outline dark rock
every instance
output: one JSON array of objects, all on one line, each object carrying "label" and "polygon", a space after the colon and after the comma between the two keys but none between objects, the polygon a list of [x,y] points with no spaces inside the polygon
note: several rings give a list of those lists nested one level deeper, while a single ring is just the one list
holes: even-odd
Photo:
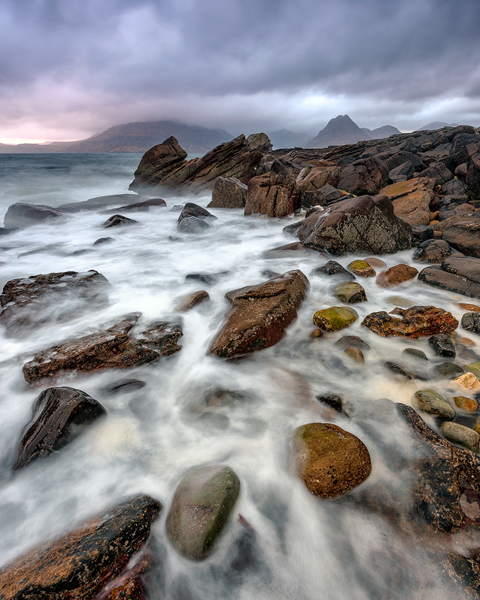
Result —
[{"label": "dark rock", "polygon": [[307,257],[310,253],[304,246],[302,242],[294,242],[289,244],[288,244],[267,250],[262,254],[263,257],[269,259],[287,257],[289,256],[298,257],[303,255]]},{"label": "dark rock", "polygon": [[389,170],[386,164],[381,160],[377,158],[358,159],[343,170],[337,187],[342,190],[345,190],[358,196],[367,195],[376,195],[387,183]]},{"label": "dark rock", "polygon": [[396,375],[398,375],[403,378],[408,380],[412,380],[417,378],[422,379],[422,377],[419,377],[417,374],[407,370],[396,363],[391,361],[387,361],[383,364],[387,369]]},{"label": "dark rock", "polygon": [[361,324],[384,338],[390,335],[411,338],[416,338],[422,336],[430,336],[439,333],[447,333],[454,330],[458,327],[458,321],[448,312],[433,306],[416,306],[406,309],[396,308],[393,312],[403,318],[397,318],[383,311],[369,314]]},{"label": "dark rock", "polygon": [[371,350],[370,346],[361,338],[357,336],[344,336],[335,342],[334,346],[344,350],[350,347],[354,347],[359,349],[363,351],[364,350]]},{"label": "dark rock", "polygon": [[349,417],[348,411],[346,408],[346,403],[342,397],[336,394],[331,393],[329,394],[323,394],[316,396],[316,400],[328,406],[343,415]]},{"label": "dark rock", "polygon": [[187,295],[182,297],[179,302],[175,308],[175,312],[186,312],[190,310],[201,303],[210,299],[209,293],[204,290],[201,290]]},{"label": "dark rock", "polygon": [[422,177],[430,178],[435,180],[435,185],[442,185],[449,181],[453,179],[453,172],[448,169],[443,162],[439,161],[433,163],[425,170],[418,174]]},{"label": "dark rock", "polygon": [[109,395],[115,395],[121,393],[125,393],[137,390],[145,387],[146,383],[143,381],[135,379],[123,379],[115,382],[105,387],[103,391]]},{"label": "dark rock", "polygon": [[426,355],[422,350],[415,348],[407,348],[402,351],[402,354],[412,357],[417,358],[419,358],[423,360],[428,360],[427,356]]},{"label": "dark rock", "polygon": [[97,245],[101,245],[106,243],[110,243],[114,241],[115,241],[115,239],[111,237],[103,237],[96,240],[93,245],[95,246]]},{"label": "dark rock", "polygon": [[466,184],[456,177],[448,182],[442,185],[442,193],[446,195],[455,196],[465,196]]},{"label": "dark rock", "polygon": [[421,262],[436,263],[442,263],[451,253],[450,245],[442,239],[433,239],[420,243],[413,256],[414,259]]},{"label": "dark rock", "polygon": [[451,245],[451,246],[465,255],[480,258],[480,218],[466,218],[464,220],[445,228],[443,231],[443,239]]},{"label": "dark rock", "polygon": [[211,228],[211,227],[207,222],[200,218],[196,217],[186,217],[178,222],[177,229],[179,232],[186,233],[199,233]]},{"label": "dark rock", "polygon": [[126,217],[122,215],[116,214],[111,217],[104,222],[102,226],[105,228],[108,228],[121,226],[132,225],[137,223],[137,221]]},{"label": "dark rock", "polygon": [[101,404],[83,391],[68,387],[59,387],[45,389],[36,399],[33,406],[33,417],[22,438],[14,466],[14,470],[21,468],[38,458],[47,456],[59,450],[78,436],[85,427],[107,413]]},{"label": "dark rock", "polygon": [[81,211],[98,211],[104,209],[108,206],[123,205],[127,205],[127,206],[141,202],[149,201],[147,197],[136,194],[127,194],[115,194],[91,198],[85,201],[64,204],[59,206],[58,209],[69,213],[73,213]]},{"label": "dark rock", "polygon": [[282,218],[294,213],[297,206],[296,198],[293,193],[295,186],[295,176],[291,174],[277,173],[273,170],[266,174],[254,177],[248,182],[248,187],[247,200],[244,213],[245,215],[262,214],[272,217]]},{"label": "dark rock", "polygon": [[401,181],[406,181],[412,177],[415,171],[415,165],[410,161],[406,161],[397,167],[389,171],[388,175],[388,179],[393,183]]},{"label": "dark rock", "polygon": [[185,281],[194,280],[199,281],[207,285],[214,285],[218,280],[218,274],[198,273],[190,273],[185,276]]},{"label": "dark rock", "polygon": [[281,273],[280,273],[273,271],[266,269],[268,270],[263,270],[260,274],[268,279],[276,278],[281,276]]},{"label": "dark rock", "polygon": [[461,324],[462,328],[473,333],[480,334],[480,312],[467,312],[462,317]]},{"label": "dark rock", "polygon": [[435,377],[445,379],[452,379],[460,375],[464,372],[461,366],[452,363],[443,363],[439,365],[436,365],[434,371]]},{"label": "dark rock", "polygon": [[269,347],[279,342],[288,326],[297,316],[297,310],[304,298],[308,287],[308,280],[301,271],[296,270],[288,272],[281,276],[255,286],[249,286],[227,293],[226,297],[232,305],[224,323],[212,342],[210,347],[209,352],[223,358],[234,358]]},{"label": "dark rock", "polygon": [[300,228],[303,223],[303,219],[298,221],[284,227],[282,231],[286,234],[296,236],[299,228]]},{"label": "dark rock", "polygon": [[179,217],[178,222],[180,223],[183,219],[191,217],[202,219],[210,218],[213,219],[218,219],[214,215],[204,208],[192,202],[187,202],[184,206]]},{"label": "dark rock", "polygon": [[417,279],[430,285],[465,295],[472,298],[476,298],[480,299],[480,259],[469,257],[448,257],[442,264],[442,268],[436,267],[428,267],[422,270]]},{"label": "dark rock", "polygon": [[[467,169],[467,174],[465,182],[467,187],[467,192],[472,201],[480,200],[480,144],[472,144],[467,147],[467,152],[468,156],[466,161]],[[6,222],[5,224],[6,228],[8,226]]]},{"label": "dark rock", "polygon": [[470,144],[475,143],[480,143],[480,136],[473,133],[470,134],[466,133],[460,133],[455,136],[452,142],[450,152],[450,156],[454,159],[456,166],[467,162],[468,156],[467,148]]},{"label": "dark rock", "polygon": [[212,193],[212,199],[208,206],[210,208],[244,208],[247,200],[247,186],[234,177],[230,177],[226,178],[222,177],[218,177],[215,182]]},{"label": "dark rock", "polygon": [[125,205],[107,212],[115,212],[119,211],[138,212],[148,212],[150,207],[166,207],[167,205],[164,199],[158,198],[153,198],[130,204]]},{"label": "dark rock", "polygon": [[462,182],[465,182],[467,175],[467,165],[468,164],[464,163],[457,166],[454,172],[454,175],[459,178]]},{"label": "dark rock", "polygon": [[451,339],[448,335],[444,334],[437,334],[430,337],[428,341],[430,346],[431,346],[437,356],[455,358],[456,354],[455,347]]},{"label": "dark rock", "polygon": [[141,332],[140,337],[136,340],[142,345],[159,351],[161,356],[168,356],[179,351],[182,347],[177,342],[183,335],[181,323],[164,321],[156,321],[149,324],[145,330]]},{"label": "dark rock", "polygon": [[444,419],[454,419],[456,415],[455,411],[451,405],[437,392],[431,389],[424,389],[416,392],[415,397],[418,403],[420,410]]},{"label": "dark rock", "polygon": [[381,287],[386,287],[386,288],[397,285],[414,278],[418,274],[418,270],[405,264],[398,264],[379,274],[376,279],[376,283]]},{"label": "dark rock", "polygon": [[89,520],[76,529],[64,535],[55,541],[40,545],[6,565],[0,573],[0,594],[3,600],[15,600],[41,598],[56,600],[64,599],[81,600],[93,599],[105,586],[122,572],[132,557],[147,541],[152,523],[157,517],[162,507],[159,502],[148,496],[134,496],[123,503],[110,509],[100,516]]},{"label": "dark rock", "polygon": [[13,230],[27,227],[50,220],[65,216],[65,213],[60,210],[44,205],[39,205],[24,203],[15,203],[8,208],[4,218],[4,226],[6,230]]},{"label": "dark rock", "polygon": [[335,275],[340,275],[344,278],[350,280],[355,280],[355,275],[348,271],[341,265],[337,261],[330,260],[324,265],[314,270],[312,274],[317,275],[326,275],[330,276]]}]

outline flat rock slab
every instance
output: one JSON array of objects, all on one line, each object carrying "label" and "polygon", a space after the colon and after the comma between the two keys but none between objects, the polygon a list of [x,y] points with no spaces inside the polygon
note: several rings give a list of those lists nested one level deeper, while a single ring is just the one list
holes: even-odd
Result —
[{"label": "flat rock slab", "polygon": [[480,299],[480,259],[472,257],[448,257],[442,263],[441,268],[437,267],[427,267],[420,272],[418,279],[432,286],[462,294],[468,297],[473,298]]},{"label": "flat rock slab", "polygon": [[50,600],[90,600],[111,581],[121,573],[132,557],[147,541],[152,523],[158,516],[162,507],[158,501],[148,496],[134,496],[123,503],[110,509],[102,516],[91,519],[76,529],[64,535],[55,541],[38,546],[15,560],[0,571],[0,597],[4,600],[18,600],[44,598]]},{"label": "flat rock slab", "polygon": [[442,309],[432,306],[415,306],[407,309],[395,308],[393,314],[398,315],[403,318],[397,318],[384,311],[377,312],[369,314],[363,321],[361,325],[368,328],[382,337],[386,337],[390,335],[411,338],[416,338],[422,336],[430,336],[439,333],[447,333],[456,329],[459,324],[457,319],[450,313]]},{"label": "flat rock slab", "polygon": [[234,358],[272,346],[281,340],[287,327],[297,316],[297,310],[305,297],[308,286],[308,280],[300,270],[294,270],[255,286],[249,286],[227,293],[226,297],[232,305],[225,322],[211,344],[209,352],[223,358]]},{"label": "flat rock slab", "polygon": [[435,181],[427,177],[421,177],[398,182],[383,188],[380,193],[387,195],[393,203],[395,215],[413,226],[422,225],[427,225],[430,221],[430,210],[429,206],[431,201],[434,197],[434,189]]}]

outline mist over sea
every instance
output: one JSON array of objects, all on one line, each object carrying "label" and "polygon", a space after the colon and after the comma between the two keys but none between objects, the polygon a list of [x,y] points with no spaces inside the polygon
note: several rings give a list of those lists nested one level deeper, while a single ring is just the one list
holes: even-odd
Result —
[{"label": "mist over sea", "polygon": [[[211,209],[218,218],[205,233],[190,235],[177,232],[178,212],[171,207],[192,200],[205,208],[212,197],[207,193],[199,197],[163,196],[168,205],[126,215],[139,222],[135,226],[105,230],[101,226],[110,215],[94,211],[77,213],[0,237],[0,287],[11,279],[52,272],[97,270],[111,283],[108,306],[94,312],[71,315],[71,320],[40,326],[21,338],[8,337],[0,326],[0,566],[39,542],[53,537],[132,494],[147,493],[160,501],[164,507],[152,530],[153,567],[146,580],[149,598],[156,600],[393,600],[463,598],[443,577],[426,538],[415,543],[381,512],[369,511],[357,499],[378,489],[400,504],[411,502],[410,448],[407,428],[400,422],[390,401],[410,404],[419,383],[397,379],[382,366],[385,360],[399,360],[409,341],[379,337],[359,325],[367,313],[403,304],[437,305],[461,318],[457,297],[416,282],[394,290],[377,287],[374,277],[362,281],[369,302],[355,305],[360,319],[348,330],[317,339],[310,338],[314,311],[337,304],[329,278],[311,275],[326,259],[311,251],[266,259],[264,251],[294,241],[281,231],[291,220],[244,217],[242,210]],[[31,389],[22,376],[22,367],[36,352],[69,338],[80,337],[127,313],[140,310],[146,320],[180,318],[173,310],[181,296],[204,288],[211,300],[182,315],[181,352],[135,369],[65,376],[55,383],[84,390],[104,406],[108,414],[61,451],[12,475],[11,466],[22,431],[31,418],[32,403],[45,386]],[[108,194],[126,193],[141,154],[80,155],[76,154],[0,155],[0,216],[16,201],[55,206]],[[281,273],[298,268],[310,279],[310,289],[297,318],[280,343],[240,361],[224,362],[206,352],[228,309],[225,292],[266,280],[265,270]],[[182,558],[168,542],[164,523],[174,491],[182,478],[191,468],[217,464],[229,465],[240,477],[241,489],[230,523],[211,557],[200,564]],[[322,501],[312,496],[292,468],[291,434],[297,426],[314,422],[332,422],[363,439],[372,457],[373,473],[360,487],[337,501]],[[364,365],[357,365],[332,344],[344,335],[359,335],[373,347]],[[347,398],[355,417],[350,419],[317,402],[316,395],[333,392]],[[241,393],[243,399],[224,406],[207,406],[204,394],[218,387]],[[143,388],[112,396],[104,391],[112,384],[128,377],[146,382]],[[388,266],[410,260],[411,252],[382,257]],[[192,273],[214,275],[213,284],[185,278]],[[97,238],[113,236],[113,243],[93,246]],[[360,255],[337,259],[344,266]],[[427,342],[416,341],[414,346],[427,351]]]}]

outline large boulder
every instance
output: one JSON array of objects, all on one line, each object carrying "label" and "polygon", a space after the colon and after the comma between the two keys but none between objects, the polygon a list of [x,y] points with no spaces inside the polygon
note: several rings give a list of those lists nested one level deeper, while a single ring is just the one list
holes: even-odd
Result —
[{"label": "large boulder", "polygon": [[45,543],[35,548],[11,562],[0,571],[0,597],[4,600],[42,599],[57,600],[93,600],[111,581],[122,573],[131,559],[142,547],[148,539],[152,522],[157,518],[162,507],[158,501],[148,496],[133,496],[123,503],[109,509],[101,516],[88,520],[77,528],[54,541]]},{"label": "large boulder", "polygon": [[83,391],[68,387],[57,387],[44,390],[36,399],[33,406],[33,417],[31,422],[27,427],[21,440],[14,466],[15,470],[25,466],[37,458],[47,456],[57,451],[74,439],[82,432],[85,427],[107,413],[101,404]]},{"label": "large boulder", "polygon": [[441,267],[427,267],[420,272],[418,279],[432,286],[451,291],[455,293],[459,293],[472,298],[480,299],[480,259],[471,257],[457,257],[453,256],[444,260]]},{"label": "large boulder", "polygon": [[58,209],[45,205],[37,205],[26,203],[15,203],[8,208],[4,218],[4,227],[8,230],[24,228],[65,216],[64,212]]},{"label": "large boulder", "polygon": [[386,164],[380,159],[374,157],[372,158],[360,159],[347,166],[343,170],[337,185],[339,189],[344,190],[356,195],[376,195],[387,184],[389,170]]},{"label": "large boulder", "polygon": [[298,175],[296,181],[297,186],[300,191],[305,192],[320,190],[323,187],[328,184],[334,187],[337,187],[341,172],[341,168],[337,166],[309,166],[303,168]]},{"label": "large boulder", "polygon": [[299,239],[303,241],[306,247],[320,251],[326,251],[334,255],[342,255],[348,252],[357,253],[384,254],[391,253],[410,248],[412,244],[412,231],[409,225],[395,216],[392,204],[386,195],[374,196],[366,196],[340,201],[327,211],[313,214],[304,220],[297,233]]},{"label": "large boulder", "polygon": [[215,182],[212,193],[212,199],[207,208],[244,208],[247,200],[247,186],[234,177],[218,177]]},{"label": "large boulder", "polygon": [[259,285],[249,286],[227,293],[226,297],[232,305],[224,323],[212,342],[209,351],[213,354],[223,358],[234,358],[272,346],[281,340],[287,327],[297,316],[297,310],[305,297],[308,286],[308,280],[300,270],[294,270],[269,280]]},{"label": "large boulder", "polygon": [[192,560],[203,560],[209,556],[214,549],[214,545],[227,523],[240,491],[240,482],[234,471],[228,467],[218,466],[211,466],[194,470],[183,478],[176,490],[166,521],[166,531],[171,542],[179,553]]},{"label": "large boulder", "polygon": [[272,170],[265,174],[254,177],[249,181],[248,186],[247,200],[244,215],[263,214],[269,217],[277,217],[281,218],[293,213],[295,209],[295,197],[293,193],[295,186],[295,176],[289,173],[278,173]]},{"label": "large boulder", "polygon": [[393,204],[395,215],[408,223],[412,226],[421,225],[427,225],[430,221],[430,203],[434,197],[434,180],[426,177],[421,177],[395,183],[382,189],[380,193],[387,195]]},{"label": "large boulder", "polygon": [[417,338],[421,336],[430,336],[439,333],[447,333],[455,330],[459,324],[457,319],[450,313],[442,309],[432,306],[416,306],[406,309],[396,308],[392,313],[401,317],[399,318],[383,311],[372,313],[366,316],[361,325],[368,328],[382,337],[386,337],[390,335],[411,338]]},{"label": "large boulder", "polygon": [[130,190],[148,190],[155,187],[172,188],[179,188],[198,191],[205,189],[211,189],[218,177],[235,177],[242,183],[246,184],[255,175],[255,171],[265,153],[270,152],[272,147],[269,138],[264,134],[253,134],[246,138],[243,134],[230,141],[221,144],[200,158],[196,158],[186,161],[186,154],[181,148],[175,138],[171,137],[163,143],[150,149],[143,157],[135,173],[135,178],[130,186]]},{"label": "large boulder", "polygon": [[[466,255],[480,258],[480,218],[475,218],[465,219],[443,228],[443,240],[449,243],[452,247]],[[475,215],[480,213],[479,210]]]}]

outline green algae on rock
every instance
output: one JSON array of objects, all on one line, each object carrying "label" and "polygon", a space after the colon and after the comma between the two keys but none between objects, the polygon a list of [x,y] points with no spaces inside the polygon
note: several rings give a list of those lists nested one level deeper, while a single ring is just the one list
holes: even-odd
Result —
[{"label": "green algae on rock", "polygon": [[376,273],[372,266],[365,260],[354,260],[346,267],[357,276],[364,277],[371,277],[376,275]]},{"label": "green algae on rock", "polygon": [[422,411],[447,419],[454,419],[456,415],[455,411],[451,405],[439,394],[435,390],[429,389],[423,389],[425,390],[420,390],[415,393],[415,397],[418,401],[419,407]]},{"label": "green algae on rock", "polygon": [[329,331],[336,331],[347,327],[358,319],[358,314],[354,309],[346,307],[330,307],[332,308],[323,309],[316,312],[313,317],[313,323],[322,330]]},{"label": "green algae on rock", "polygon": [[362,441],[354,435],[333,424],[327,423],[311,423],[297,428],[294,433],[294,445],[297,470],[299,475],[311,493],[323,499],[335,498],[342,495],[364,482],[370,474],[372,466],[368,449]]}]

